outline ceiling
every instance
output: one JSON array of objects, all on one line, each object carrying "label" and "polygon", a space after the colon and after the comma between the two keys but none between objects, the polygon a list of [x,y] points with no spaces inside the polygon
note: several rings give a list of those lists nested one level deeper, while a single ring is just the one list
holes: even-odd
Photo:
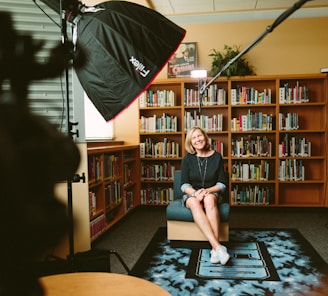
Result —
[{"label": "ceiling", "polygon": [[[275,19],[282,13],[299,1],[297,0],[129,0],[129,2],[134,2],[146,6],[159,12],[167,17],[177,23],[195,23],[210,22],[237,21],[255,19]],[[289,17],[328,17],[328,0],[313,0],[307,2],[300,8]]]},{"label": "ceiling", "polygon": [[[214,13],[217,12],[235,12],[255,10],[256,11],[262,10],[285,9],[293,5],[298,0],[149,0],[145,1],[156,10],[165,15],[186,14]],[[307,1],[304,5],[304,7],[320,7],[324,6],[328,7],[328,0],[316,0],[312,1]]]}]

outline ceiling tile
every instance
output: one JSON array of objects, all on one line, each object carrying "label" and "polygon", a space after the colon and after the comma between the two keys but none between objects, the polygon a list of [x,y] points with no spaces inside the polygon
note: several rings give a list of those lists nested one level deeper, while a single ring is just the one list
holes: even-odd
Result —
[{"label": "ceiling tile", "polygon": [[212,12],[214,11],[213,0],[170,0],[171,3],[173,7],[175,13],[181,14],[188,13],[195,13],[195,14],[199,13],[208,12]]},{"label": "ceiling tile", "polygon": [[214,0],[215,10],[216,11],[231,11],[250,10],[255,9],[257,1],[258,0]]},{"label": "ceiling tile", "polygon": [[294,3],[298,2],[295,0],[258,0],[257,2],[256,9],[278,9],[282,8],[291,7]]},{"label": "ceiling tile", "polygon": [[164,0],[153,0],[149,2],[151,2],[155,10],[161,13],[161,14],[168,15],[168,14],[170,15],[174,14],[173,7],[172,8],[171,4],[169,0],[162,1]]},{"label": "ceiling tile", "polygon": [[[197,22],[197,17],[202,23],[204,18],[210,18],[213,22],[213,15],[219,14],[221,20],[223,15],[228,19],[251,19],[255,18],[260,19],[270,19],[275,17],[277,13],[281,13],[286,10],[292,7],[299,0],[129,0],[132,2],[144,1],[150,5],[155,10],[164,15],[175,18],[180,17],[184,18],[188,17],[194,19],[188,21]],[[302,8],[297,11],[294,16],[299,15],[299,17],[323,17],[328,15],[328,0],[314,0],[312,1],[307,1]],[[243,18],[247,13],[249,16]],[[200,19],[202,14],[203,18],[201,21]],[[255,17],[254,13],[257,13]]]},{"label": "ceiling tile", "polygon": [[[296,3],[299,1],[295,0],[257,0],[258,3],[256,7],[258,9],[272,9],[287,8],[291,7]],[[313,7],[324,6],[328,7],[328,0],[315,0],[311,1],[308,1],[304,3],[302,7]]]},{"label": "ceiling tile", "polygon": [[314,1],[309,1],[304,4],[304,6],[314,7],[319,6],[324,6],[328,7],[328,0],[312,0]]}]

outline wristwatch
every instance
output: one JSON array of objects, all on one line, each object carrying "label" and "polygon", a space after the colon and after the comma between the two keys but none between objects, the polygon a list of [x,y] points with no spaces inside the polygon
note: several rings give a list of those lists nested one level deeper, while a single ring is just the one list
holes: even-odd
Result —
[{"label": "wristwatch", "polygon": [[195,195],[196,191],[195,191],[191,194],[187,196],[189,197],[195,197]]}]

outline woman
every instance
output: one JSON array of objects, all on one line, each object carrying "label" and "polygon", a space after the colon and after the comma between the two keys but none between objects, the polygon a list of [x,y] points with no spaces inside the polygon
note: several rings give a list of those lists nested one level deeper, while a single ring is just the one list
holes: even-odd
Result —
[{"label": "woman", "polygon": [[212,247],[210,263],[220,263],[224,265],[227,263],[230,257],[225,247],[219,243],[219,225],[220,221],[219,217],[218,202],[219,195],[226,189],[227,180],[224,170],[222,156],[211,148],[208,136],[200,127],[194,127],[187,132],[185,146],[187,153],[182,160],[181,189],[184,193],[183,200],[185,206],[191,210],[195,222],[208,240]]}]

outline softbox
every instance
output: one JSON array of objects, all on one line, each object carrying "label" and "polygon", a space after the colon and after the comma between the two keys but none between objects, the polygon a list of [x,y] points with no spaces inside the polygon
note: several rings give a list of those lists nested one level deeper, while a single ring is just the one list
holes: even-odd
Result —
[{"label": "softbox", "polygon": [[[86,52],[87,60],[85,67],[75,69],[82,86],[88,96],[105,120],[110,120],[134,101],[143,91],[147,89],[153,80],[174,53],[184,37],[186,31],[157,12],[148,8],[134,3],[123,1],[108,1],[97,5],[90,9],[85,9],[83,13],[75,19],[77,34],[77,49]],[[42,0],[47,4],[48,0]]]}]

